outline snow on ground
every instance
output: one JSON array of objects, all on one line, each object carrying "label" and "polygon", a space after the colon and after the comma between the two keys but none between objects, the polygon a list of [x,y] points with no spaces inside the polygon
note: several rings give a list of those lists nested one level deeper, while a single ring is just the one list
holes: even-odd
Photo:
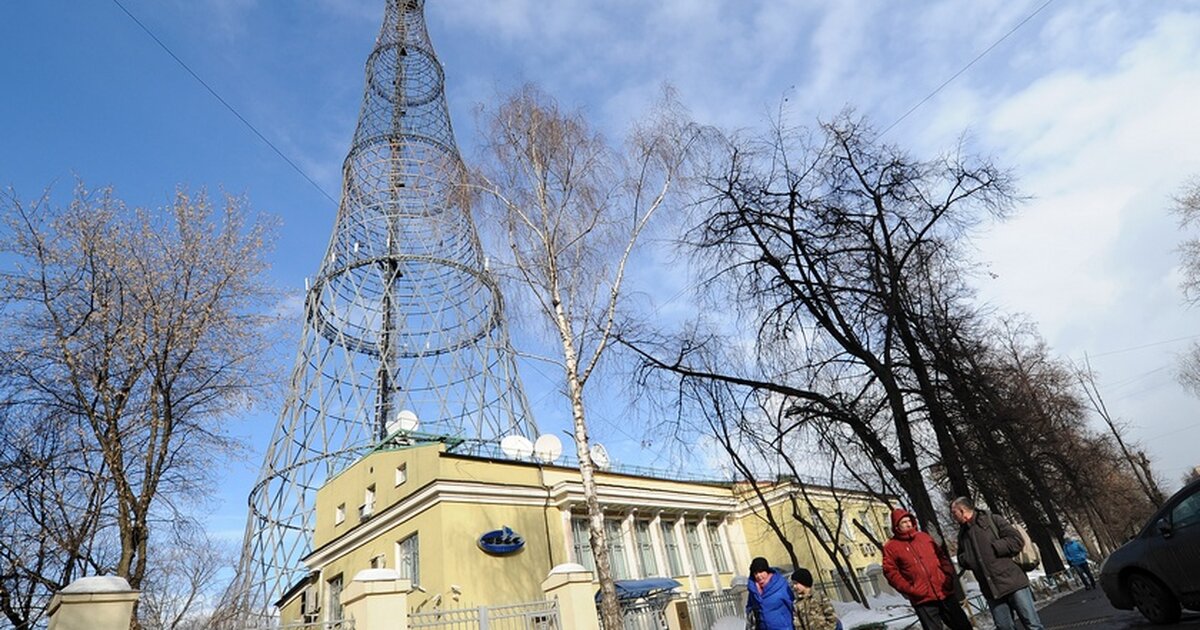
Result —
[{"label": "snow on ground", "polygon": [[907,599],[899,595],[883,595],[869,598],[869,609],[855,602],[832,602],[845,630],[852,630],[857,627],[878,624],[885,624],[892,630],[903,628],[917,621],[912,608]]}]

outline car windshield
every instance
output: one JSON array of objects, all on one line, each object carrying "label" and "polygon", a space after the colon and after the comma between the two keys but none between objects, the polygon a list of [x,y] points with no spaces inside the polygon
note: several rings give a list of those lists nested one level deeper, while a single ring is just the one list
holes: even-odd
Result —
[{"label": "car windshield", "polygon": [[[1186,527],[1200,522],[1200,482],[1194,482],[1180,490],[1168,500],[1166,504],[1175,504],[1168,510],[1159,510],[1138,535],[1137,538],[1146,538],[1160,535],[1158,524],[1161,520],[1166,520],[1172,528]],[[1185,497],[1181,500],[1177,500],[1181,497]]]},{"label": "car windshield", "polygon": [[1195,492],[1175,507],[1171,512],[1171,523],[1174,528],[1178,528],[1193,525],[1200,521],[1200,492]]}]

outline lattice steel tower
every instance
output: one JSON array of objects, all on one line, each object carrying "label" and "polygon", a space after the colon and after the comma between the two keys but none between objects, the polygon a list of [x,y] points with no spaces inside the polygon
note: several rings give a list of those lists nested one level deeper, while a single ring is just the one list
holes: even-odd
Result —
[{"label": "lattice steel tower", "polygon": [[478,236],[464,202],[464,168],[455,143],[444,96],[443,70],[435,55],[425,27],[422,0],[387,0],[382,30],[366,65],[366,86],[356,132],[344,165],[342,197],[331,242],[306,296],[304,330],[288,396],[250,500],[250,514],[237,590],[242,604],[263,612],[306,572],[299,560],[311,550],[316,491],[325,481],[379,443],[394,427],[402,410],[420,417],[420,433],[465,438],[467,447],[516,433],[532,438],[535,433],[516,374],[496,285],[486,270]]}]

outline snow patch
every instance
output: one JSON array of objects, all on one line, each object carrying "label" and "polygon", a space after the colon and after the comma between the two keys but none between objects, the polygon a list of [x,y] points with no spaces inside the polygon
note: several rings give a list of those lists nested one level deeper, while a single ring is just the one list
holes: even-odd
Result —
[{"label": "snow patch", "polygon": [[132,590],[126,579],[116,576],[90,576],[77,579],[59,592],[64,593],[99,593],[128,592]]}]

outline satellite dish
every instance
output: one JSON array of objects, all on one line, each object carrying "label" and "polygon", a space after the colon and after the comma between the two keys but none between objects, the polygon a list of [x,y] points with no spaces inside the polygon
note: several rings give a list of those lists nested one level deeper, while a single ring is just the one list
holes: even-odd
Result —
[{"label": "satellite dish", "polygon": [[606,448],[601,443],[593,443],[590,449],[591,458],[595,466],[602,470],[608,470],[612,464]]},{"label": "satellite dish", "polygon": [[415,412],[406,409],[398,412],[393,420],[387,424],[386,431],[390,434],[394,434],[398,432],[409,433],[415,432],[420,426],[419,418]]},{"label": "satellite dish", "polygon": [[562,454],[563,445],[560,439],[556,436],[552,434],[545,434],[538,437],[533,446],[534,455],[540,461],[549,463],[557,460]]},{"label": "satellite dish", "polygon": [[514,459],[527,459],[534,453],[534,445],[529,439],[521,435],[510,435],[503,438],[500,443],[501,451],[508,457]]}]

